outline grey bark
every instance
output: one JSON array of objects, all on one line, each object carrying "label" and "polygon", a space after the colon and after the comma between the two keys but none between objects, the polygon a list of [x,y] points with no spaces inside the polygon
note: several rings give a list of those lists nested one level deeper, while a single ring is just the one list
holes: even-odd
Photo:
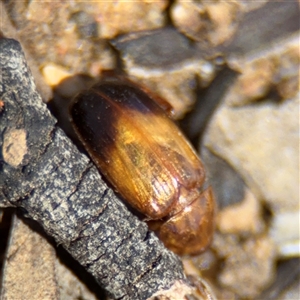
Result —
[{"label": "grey bark", "polygon": [[153,233],[149,231],[146,225],[129,212],[121,202],[102,180],[96,168],[85,155],[81,154],[60,128],[56,127],[56,121],[52,116],[36,90],[34,82],[25,60],[20,44],[14,40],[0,38],[0,144],[2,151],[0,175],[0,207],[18,207],[23,209],[27,217],[32,218],[42,225],[46,232],[60,244],[91,273],[113,299],[146,299],[159,290],[168,288],[176,281],[185,279],[181,263],[178,257],[166,249]]}]

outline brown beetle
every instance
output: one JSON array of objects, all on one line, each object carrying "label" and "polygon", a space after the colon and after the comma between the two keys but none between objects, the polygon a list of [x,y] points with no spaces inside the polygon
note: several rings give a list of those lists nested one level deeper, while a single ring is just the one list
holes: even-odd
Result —
[{"label": "brown beetle", "polygon": [[192,147],[175,124],[158,105],[149,94],[132,83],[118,79],[102,81],[76,97],[71,106],[70,111],[73,126],[81,141],[99,169],[129,204],[146,216],[148,220],[158,220],[157,234],[168,248],[179,254],[196,254],[205,250],[211,241],[214,228],[214,199],[211,187],[201,191],[205,178],[204,167]]}]

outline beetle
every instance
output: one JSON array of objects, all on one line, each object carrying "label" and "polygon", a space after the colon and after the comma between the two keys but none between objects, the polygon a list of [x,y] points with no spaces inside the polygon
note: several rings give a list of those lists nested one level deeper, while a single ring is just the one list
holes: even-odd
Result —
[{"label": "beetle", "polygon": [[71,123],[81,142],[100,171],[112,185],[119,194],[134,208],[146,216],[147,221],[154,220],[152,226],[166,247],[178,254],[196,254],[205,250],[211,242],[214,229],[214,214],[215,204],[212,187],[201,190],[205,180],[205,171],[202,163],[195,151],[179,129],[157,102],[155,96],[130,81],[117,78],[110,78],[99,82],[74,98],[70,106]]}]

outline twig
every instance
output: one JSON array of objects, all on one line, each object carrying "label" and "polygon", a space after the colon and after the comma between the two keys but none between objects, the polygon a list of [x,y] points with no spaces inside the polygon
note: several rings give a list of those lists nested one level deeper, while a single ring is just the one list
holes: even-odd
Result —
[{"label": "twig", "polygon": [[187,287],[187,284],[180,259],[165,248],[153,233],[149,231],[145,224],[132,215],[102,180],[96,168],[85,155],[81,154],[60,128],[56,127],[56,121],[42,102],[36,88],[19,43],[9,39],[0,39],[0,66],[1,74],[0,97],[1,101],[0,118],[0,143],[2,151],[0,179],[0,207],[22,207],[28,217],[34,219],[42,225],[46,232],[60,244],[94,276],[101,286],[105,288],[113,299],[146,299],[161,290],[167,289],[178,282]]}]

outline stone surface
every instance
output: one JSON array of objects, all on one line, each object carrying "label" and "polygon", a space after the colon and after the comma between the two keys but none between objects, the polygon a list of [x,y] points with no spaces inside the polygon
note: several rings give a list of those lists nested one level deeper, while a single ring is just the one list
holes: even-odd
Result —
[{"label": "stone surface", "polygon": [[18,35],[18,39],[31,55],[33,55],[35,63],[41,68],[50,63],[54,63],[57,65],[67,69],[72,74],[84,73],[93,76],[97,76],[104,69],[110,69],[116,66],[115,56],[105,40],[100,40],[99,37],[97,15],[98,17],[97,3],[76,1],[71,4],[66,2],[55,3],[23,2],[16,2],[4,3],[7,9],[8,15],[16,28]]},{"label": "stone surface", "polygon": [[278,44],[269,50],[262,50],[257,53],[244,57],[242,56],[237,58],[233,55],[229,59],[230,63],[233,67],[241,72],[241,74],[236,82],[226,96],[225,101],[228,106],[243,106],[258,103],[268,98],[278,102],[298,97],[300,83],[299,78],[299,62],[300,58],[299,47],[299,36],[297,33],[282,44]]},{"label": "stone surface", "polygon": [[42,70],[42,75],[43,75],[46,82],[46,83],[52,87],[54,87],[60,83],[65,79],[71,76],[72,75],[67,69],[62,67],[62,66],[54,64],[55,63],[50,63],[46,65],[45,65]]},{"label": "stone surface", "polygon": [[169,102],[173,108],[173,117],[176,119],[181,118],[185,113],[191,109],[196,100],[196,90],[198,86],[207,86],[214,76],[216,69],[214,63],[209,61],[209,57],[213,56],[213,51],[207,53],[194,47],[186,37],[172,28],[167,27],[156,31],[129,34],[112,41],[113,46],[120,51],[125,70],[132,80],[142,84]]},{"label": "stone surface", "polygon": [[6,256],[6,263],[4,267],[4,276],[2,280],[2,287],[0,295],[0,299],[25,299],[40,300],[38,299],[52,300],[57,299],[59,294],[56,282],[55,265],[55,261],[56,257],[54,248],[39,233],[35,232],[21,220],[15,216],[13,219],[14,228],[10,236],[10,240]]},{"label": "stone surface", "polygon": [[299,208],[299,182],[298,171],[299,165],[298,161],[299,157],[298,147],[299,143],[298,111],[299,107],[299,97],[279,104],[268,102],[263,103],[258,106],[247,106],[238,108],[223,106],[216,114],[207,133],[205,140],[205,145],[212,151],[230,162],[242,175],[246,183],[253,191],[259,199],[263,199],[269,204],[273,211],[281,210],[287,211]]},{"label": "stone surface", "polygon": [[171,17],[177,29],[196,41],[206,41],[212,46],[216,46],[229,40],[237,30],[237,20],[239,16],[239,1],[220,1],[216,2],[208,1],[175,1],[171,8]]},{"label": "stone surface", "polygon": [[265,227],[262,218],[262,213],[260,203],[250,190],[246,190],[245,196],[242,202],[240,203],[229,206],[220,211],[217,217],[217,226],[220,232],[225,233],[236,233],[244,235],[256,234],[262,232]]},{"label": "stone surface", "polygon": [[274,241],[277,247],[277,250],[281,256],[288,258],[289,257],[300,257],[300,243],[299,238],[300,218],[300,214],[299,210],[294,210],[296,211],[280,212],[276,213],[272,221],[270,231],[270,235]]},{"label": "stone surface", "polygon": [[[261,235],[254,238],[252,237],[241,242],[237,236],[231,235],[222,235],[217,234],[212,247],[216,250],[219,256],[224,258],[223,266],[218,273],[218,279],[219,283],[222,287],[232,291],[237,295],[243,298],[258,299],[259,294],[272,282],[274,274],[274,259],[276,254],[272,240],[265,235]],[[217,299],[224,299],[222,296],[217,294]]]},{"label": "stone surface", "polygon": [[97,14],[97,20],[99,28],[99,33],[102,38],[112,38],[123,33],[135,31],[156,29],[163,26],[166,22],[166,16],[164,12],[168,4],[167,0],[151,1],[123,1],[98,1],[94,3],[94,9]]}]

